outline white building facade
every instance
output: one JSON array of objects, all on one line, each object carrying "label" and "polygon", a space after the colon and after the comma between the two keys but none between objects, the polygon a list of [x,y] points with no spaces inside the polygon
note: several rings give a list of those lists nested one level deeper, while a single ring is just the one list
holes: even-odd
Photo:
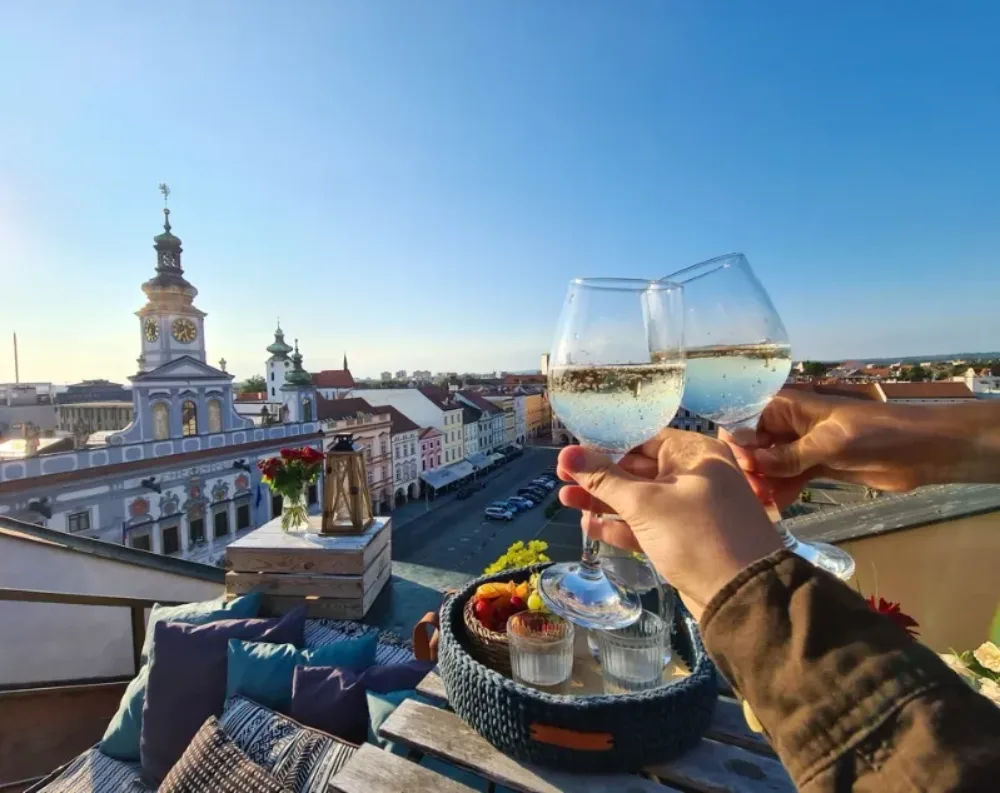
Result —
[{"label": "white building facade", "polygon": [[442,432],[442,467],[461,461],[464,457],[464,445],[462,412],[463,404],[442,389],[428,386],[415,388],[385,389],[355,389],[351,395],[362,398],[374,405],[392,405],[420,427],[435,427]]}]

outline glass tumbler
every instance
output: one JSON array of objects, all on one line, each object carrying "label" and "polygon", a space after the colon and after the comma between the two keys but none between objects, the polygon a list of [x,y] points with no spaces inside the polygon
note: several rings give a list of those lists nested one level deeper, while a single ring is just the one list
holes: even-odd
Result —
[{"label": "glass tumbler", "polygon": [[662,679],[667,632],[667,624],[656,614],[645,609],[637,622],[623,629],[596,632],[605,694],[631,693],[656,688],[662,684]]},{"label": "glass tumbler", "polygon": [[507,631],[513,676],[516,681],[534,686],[547,687],[557,686],[568,680],[572,674],[574,643],[574,625],[557,615],[540,612],[522,611],[510,617],[507,624]]}]

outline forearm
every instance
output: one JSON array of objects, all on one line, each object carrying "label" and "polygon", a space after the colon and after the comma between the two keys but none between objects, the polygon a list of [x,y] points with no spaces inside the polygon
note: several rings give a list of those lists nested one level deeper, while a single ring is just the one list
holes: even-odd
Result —
[{"label": "forearm", "polygon": [[907,408],[902,416],[911,431],[923,440],[913,459],[917,480],[922,484],[1000,482],[1000,400],[982,400],[972,404],[959,404],[936,406],[916,406]]},{"label": "forearm", "polygon": [[967,687],[931,650],[908,637],[902,630],[872,611],[855,592],[784,550],[751,565],[719,592],[702,616],[702,631],[708,652],[731,684],[750,704],[800,791],[855,790],[976,790],[988,780],[1000,779],[1000,709]]}]

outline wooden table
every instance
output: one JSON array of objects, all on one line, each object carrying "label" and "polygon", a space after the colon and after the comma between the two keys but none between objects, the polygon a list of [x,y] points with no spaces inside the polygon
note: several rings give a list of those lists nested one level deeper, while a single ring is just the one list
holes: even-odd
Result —
[{"label": "wooden table", "polygon": [[[486,779],[489,793],[501,788],[524,793],[794,793],[795,787],[764,738],[747,728],[739,702],[727,696],[720,696],[710,730],[697,747],[674,761],[645,769],[639,774],[581,775],[543,768],[511,759],[497,750],[449,709],[447,693],[438,673],[432,672],[418,685],[418,693],[439,707],[412,700],[404,701],[381,727],[379,735],[409,749],[411,760],[432,757]],[[467,793],[471,788],[399,757],[366,746],[334,780],[334,789],[343,793]]]}]

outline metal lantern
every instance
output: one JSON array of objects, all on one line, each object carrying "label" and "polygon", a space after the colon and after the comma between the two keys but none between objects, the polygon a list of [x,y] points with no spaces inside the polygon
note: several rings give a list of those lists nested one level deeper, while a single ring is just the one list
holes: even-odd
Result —
[{"label": "metal lantern", "polygon": [[373,522],[373,517],[370,492],[368,488],[363,452],[354,446],[351,434],[336,434],[334,444],[326,455],[323,515],[321,533],[327,535],[363,533]]}]

